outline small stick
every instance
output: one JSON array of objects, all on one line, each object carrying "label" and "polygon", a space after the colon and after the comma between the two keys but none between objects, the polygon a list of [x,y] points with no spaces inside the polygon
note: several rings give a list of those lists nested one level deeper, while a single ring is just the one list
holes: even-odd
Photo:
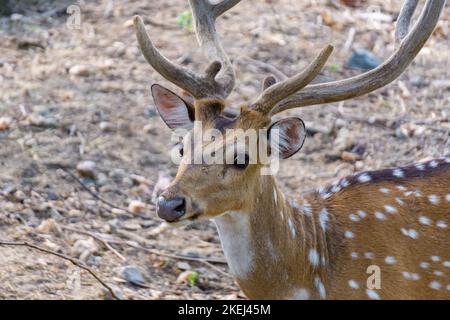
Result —
[{"label": "small stick", "polygon": [[114,290],[99,277],[93,270],[76,259],[60,253],[47,249],[41,247],[27,242],[18,242],[6,241],[0,240],[0,245],[5,246],[22,246],[31,248],[63,259],[69,261],[76,266],[86,271],[92,275],[100,284],[110,292],[111,296],[115,299],[120,300],[114,292]]},{"label": "small stick", "polygon": [[128,210],[117,206],[106,200],[102,198],[97,194],[89,189],[84,183],[69,170],[65,168],[61,167],[58,168],[62,170],[65,172],[74,180],[86,191],[92,196],[96,199],[110,207],[110,208],[117,209],[121,210],[127,213],[128,213],[127,217],[133,217],[133,213]]}]

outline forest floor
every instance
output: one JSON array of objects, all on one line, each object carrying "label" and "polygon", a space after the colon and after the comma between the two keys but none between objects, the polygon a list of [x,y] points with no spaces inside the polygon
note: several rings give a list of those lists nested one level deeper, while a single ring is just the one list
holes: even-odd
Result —
[{"label": "forest floor", "polygon": [[[81,259],[122,297],[128,299],[235,299],[244,297],[228,272],[215,227],[211,221],[204,221],[185,228],[168,228],[155,216],[154,192],[176,173],[176,167],[170,161],[170,133],[157,114],[148,88],[156,81],[174,89],[148,66],[138,49],[131,20],[136,13],[144,16],[154,42],[167,56],[196,71],[205,68],[204,59],[196,44],[193,32],[178,25],[177,17],[189,8],[186,0],[122,1],[81,1],[81,29],[76,29],[66,14],[70,1],[59,1],[57,5],[35,5],[21,9],[20,13],[0,19],[0,240],[25,241]],[[305,119],[310,134],[302,151],[282,164],[278,177],[280,185],[289,193],[304,192],[354,172],[402,165],[450,153],[450,82],[448,68],[450,61],[450,11],[448,5],[437,30],[410,68],[394,83],[369,95],[343,103],[304,108],[286,112]],[[356,8],[345,6],[338,1],[245,0],[218,21],[224,44],[237,69],[237,86],[229,101],[233,107],[258,95],[265,74],[251,59],[272,64],[290,76],[306,65],[327,42],[335,45],[335,52],[316,82],[345,78],[361,72],[345,65],[354,48],[363,48],[385,60],[394,49],[393,32],[400,1],[368,1]],[[80,271],[65,260],[29,248],[0,246],[0,299],[100,299],[108,297],[101,285],[85,271]],[[68,172],[73,173],[85,186],[119,208],[130,208],[134,213],[112,207],[85,190]],[[81,162],[85,167],[85,176],[80,176],[76,168]]]}]

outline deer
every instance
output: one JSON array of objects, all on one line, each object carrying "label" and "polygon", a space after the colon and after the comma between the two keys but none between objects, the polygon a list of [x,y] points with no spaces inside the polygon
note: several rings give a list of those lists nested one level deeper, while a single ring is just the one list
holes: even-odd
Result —
[{"label": "deer", "polygon": [[[278,185],[274,175],[260,173],[267,164],[250,158],[248,143],[226,138],[197,144],[207,144],[215,150],[227,143],[240,150],[228,164],[192,163],[193,153],[191,143],[182,142],[179,150],[181,158],[176,176],[167,188],[160,193],[155,210],[159,217],[173,226],[186,225],[202,219],[210,219],[215,223],[230,272],[245,295],[250,299],[314,299],[450,299],[450,291],[450,155],[401,167],[355,173],[306,194],[290,196]],[[415,25],[410,26],[418,1],[406,0],[398,17],[395,37],[397,44],[391,56],[375,69],[343,80],[311,84],[324,67],[333,50],[328,44],[306,68],[294,76],[281,79],[271,74],[265,77],[261,94],[252,101],[243,101],[238,114],[231,112],[227,100],[235,85],[236,77],[232,62],[223,47],[216,29],[216,20],[242,0],[226,0],[216,3],[205,0],[189,0],[198,42],[209,63],[204,72],[194,72],[167,59],[154,45],[140,16],[133,17],[137,40],[146,61],[162,76],[186,94],[178,94],[158,84],[152,84],[151,91],[155,105],[163,121],[171,130],[186,129],[187,136],[198,130],[197,121],[202,129],[213,129],[223,132],[229,129],[255,130],[266,129],[268,134],[257,137],[266,142],[257,146],[277,153],[280,159],[288,159],[301,149],[307,135],[304,122],[295,116],[272,121],[273,116],[289,109],[342,101],[367,94],[385,86],[397,79],[411,63],[433,33],[445,5],[446,0],[427,0]],[[278,143],[274,146],[269,139],[273,131],[278,133]]]}]

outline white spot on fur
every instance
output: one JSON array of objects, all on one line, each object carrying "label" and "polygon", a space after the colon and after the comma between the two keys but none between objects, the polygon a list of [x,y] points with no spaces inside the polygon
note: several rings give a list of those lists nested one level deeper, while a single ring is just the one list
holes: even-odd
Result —
[{"label": "white spot on fur", "polygon": [[387,256],[385,259],[385,261],[386,263],[391,265],[395,263],[396,262],[395,257],[391,256]]},{"label": "white spot on fur", "polygon": [[349,186],[349,181],[347,179],[343,179],[341,182],[342,189],[343,188],[345,188]]},{"label": "white spot on fur", "polygon": [[421,262],[420,265],[421,268],[424,269],[428,269],[430,265],[428,262]]},{"label": "white spot on fur", "polygon": [[371,289],[367,289],[366,292],[369,298],[373,300],[380,300],[380,298],[379,294],[375,291]]},{"label": "white spot on fur", "polygon": [[435,290],[440,290],[441,286],[441,284],[437,281],[433,281],[429,283],[430,288],[431,288]]},{"label": "white spot on fur", "polygon": [[349,280],[348,283],[350,287],[350,288],[355,289],[359,289],[359,285],[357,281],[353,280]]},{"label": "white spot on fur", "polygon": [[450,267],[450,261],[444,261],[443,263],[444,267]]},{"label": "white spot on fur", "polygon": [[326,298],[326,292],[325,287],[320,278],[318,277],[316,277],[315,280],[315,285],[318,291],[321,298],[324,299]]},{"label": "white spot on fur", "polygon": [[278,194],[276,188],[273,189],[273,194],[275,206],[276,208],[278,205]]},{"label": "white spot on fur", "polygon": [[311,264],[314,268],[318,266],[320,261],[320,258],[318,253],[315,249],[311,249],[309,252],[309,259]]},{"label": "white spot on fur", "polygon": [[432,273],[435,273],[433,274],[440,277],[444,275],[444,273],[442,271],[436,270]]},{"label": "white spot on fur", "polygon": [[421,216],[420,218],[419,216],[419,222],[424,225],[430,225],[431,223],[431,219],[429,219],[429,218],[425,216]]},{"label": "white spot on fur", "polygon": [[320,213],[319,216],[319,220],[321,227],[325,233],[327,228],[327,224],[329,220],[328,214],[329,216],[328,210],[325,208],[323,208]]},{"label": "white spot on fur", "polygon": [[446,288],[449,292],[450,290],[450,284],[449,285],[448,284]]},{"label": "white spot on fur", "polygon": [[358,259],[358,255],[359,256],[357,252],[352,252],[351,255],[352,259],[356,259],[354,260]]},{"label": "white spot on fur", "polygon": [[435,160],[431,161],[429,164],[430,168],[435,168],[440,164]]},{"label": "white spot on fur", "polygon": [[441,220],[442,221],[438,221],[436,224],[437,227],[442,228],[444,229],[448,227],[447,223],[446,222]]},{"label": "white spot on fur", "polygon": [[394,207],[390,205],[385,205],[384,207],[386,211],[387,212],[392,214],[397,212],[397,209]]},{"label": "white spot on fur", "polygon": [[366,252],[364,255],[366,259],[374,259],[374,254],[371,252]]},{"label": "white spot on fur", "polygon": [[423,171],[425,169],[425,165],[422,163],[417,163],[415,166],[416,169],[420,171]]},{"label": "white spot on fur", "polygon": [[363,174],[362,174],[358,177],[358,181],[362,183],[365,183],[371,181],[372,179],[369,174],[365,173]]},{"label": "white spot on fur", "polygon": [[359,209],[358,214],[361,218],[362,219],[363,219],[367,216],[366,212],[365,212],[361,210],[360,211]]},{"label": "white spot on fur", "polygon": [[394,169],[392,173],[393,175],[394,176],[400,178],[404,178],[404,173],[401,169],[397,168],[398,169]]},{"label": "white spot on fur", "polygon": [[401,185],[397,185],[396,188],[401,191],[406,191],[407,190],[406,187],[405,187]]},{"label": "white spot on fur", "polygon": [[430,195],[429,194],[428,199],[432,204],[437,205],[439,202],[439,196],[435,195]]},{"label": "white spot on fur", "polygon": [[305,215],[312,216],[313,210],[312,212],[312,208],[309,202],[305,200],[304,200],[303,204],[301,208],[302,211]]},{"label": "white spot on fur", "polygon": [[445,197],[447,202],[450,202],[450,194],[447,194],[446,197]]},{"label": "white spot on fur", "polygon": [[292,300],[308,300],[310,298],[310,294],[308,290],[304,288],[299,288],[301,289],[297,289],[292,298]]},{"label": "white spot on fur", "polygon": [[386,218],[384,214],[382,212],[376,211],[375,213],[375,217],[379,220],[385,220]]},{"label": "white spot on fur", "polygon": [[227,212],[227,213],[214,219],[216,225],[219,233],[223,250],[232,274],[239,278],[247,278],[249,274],[254,268],[254,253],[249,236],[250,234],[250,223],[248,217],[248,215],[242,212]]},{"label": "white spot on fur", "polygon": [[399,197],[396,197],[396,201],[398,204],[403,206],[404,204],[405,206],[405,202]]},{"label": "white spot on fur", "polygon": [[440,261],[440,257],[438,256],[431,256],[431,260],[434,262],[439,262]]},{"label": "white spot on fur", "polygon": [[296,235],[296,231],[292,221],[290,217],[288,220],[288,224],[293,238],[294,237],[295,239]]},{"label": "white spot on fur", "polygon": [[412,278],[411,274],[408,272],[402,272],[403,277],[407,280],[411,280]]},{"label": "white spot on fur", "polygon": [[390,191],[388,188],[381,188],[378,190],[382,193],[383,193],[387,194],[391,192]]},{"label": "white spot on fur", "polygon": [[360,217],[358,215],[354,214],[350,214],[349,217],[349,219],[355,222],[360,221]]},{"label": "white spot on fur", "polygon": [[404,235],[409,237],[413,239],[417,239],[418,237],[418,233],[417,231],[413,229],[409,229],[401,228],[401,231]]},{"label": "white spot on fur", "polygon": [[411,276],[413,281],[417,281],[420,280],[420,275],[416,273],[412,273]]},{"label": "white spot on fur", "polygon": [[346,231],[345,233],[345,237],[350,239],[354,238],[354,235],[352,231]]}]

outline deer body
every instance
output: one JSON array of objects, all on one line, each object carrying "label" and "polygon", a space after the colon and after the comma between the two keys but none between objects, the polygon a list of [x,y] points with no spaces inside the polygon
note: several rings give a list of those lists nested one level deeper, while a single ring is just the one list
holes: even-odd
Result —
[{"label": "deer body", "polygon": [[[450,156],[421,164],[400,168],[361,173],[341,179],[328,187],[302,197],[288,197],[278,188],[273,177],[266,177],[252,199],[248,199],[248,207],[242,208],[242,212],[232,212],[215,219],[226,257],[238,283],[248,297],[256,299],[404,299],[427,298],[450,299],[450,246],[449,240],[450,204]],[[381,289],[368,288],[367,281],[370,275],[366,270],[373,265],[380,267]]]},{"label": "deer body", "polygon": [[[134,19],[138,43],[145,58],[154,69],[186,93],[183,97],[157,84],[152,85],[152,96],[162,119],[175,132],[179,129],[185,131],[178,144],[180,161],[176,178],[158,197],[157,215],[172,225],[191,223],[199,219],[213,219],[217,226],[224,251],[232,273],[249,299],[379,299],[450,298],[450,235],[448,231],[450,220],[450,156],[406,167],[355,174],[310,194],[295,198],[285,195],[267,169],[273,167],[263,159],[266,153],[273,160],[289,158],[301,149],[306,137],[305,125],[301,119],[292,117],[272,122],[272,116],[287,109],[341,101],[366,94],[387,85],[398,77],[412,62],[433,32],[445,5],[446,0],[427,0],[414,26],[409,30],[410,21],[417,6],[417,0],[406,0],[397,20],[396,49],[386,61],[375,69],[347,79],[309,85],[324,67],[333,50],[328,44],[303,71],[289,78],[278,71],[264,79],[262,93],[253,101],[242,103],[239,114],[227,113],[227,99],[236,83],[233,65],[225,52],[215,28],[215,20],[242,0],[211,1],[207,0],[189,0],[198,41],[210,63],[204,73],[194,73],[168,60],[155,48],[140,17]],[[224,156],[227,162],[208,162],[212,154]],[[193,139],[203,130],[208,131],[213,139]],[[249,140],[239,135],[240,131],[249,132]],[[196,156],[196,148],[209,150]]]}]

